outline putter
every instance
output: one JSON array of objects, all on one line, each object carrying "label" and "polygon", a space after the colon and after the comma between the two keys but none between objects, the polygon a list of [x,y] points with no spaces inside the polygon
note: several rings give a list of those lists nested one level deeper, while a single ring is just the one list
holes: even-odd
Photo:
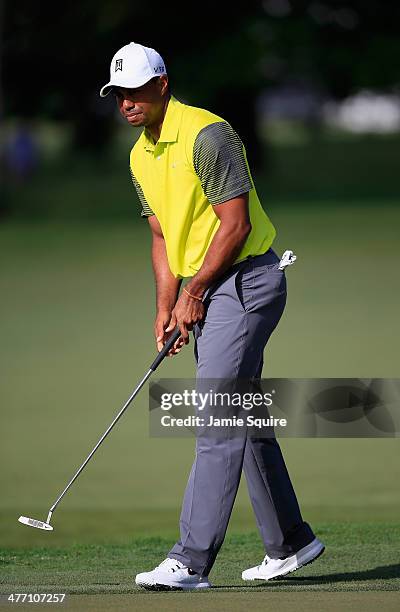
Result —
[{"label": "putter", "polygon": [[75,481],[88,463],[96,451],[122,416],[137,394],[147,380],[160,364],[181,334],[179,328],[177,328],[170,337],[151,365],[149,369],[137,386],[131,395],[97,443],[54,503],[49,510],[46,522],[24,516],[20,516],[18,520],[19,522],[28,526],[48,531],[52,531],[53,527],[50,523],[52,515],[59,503],[71,486]]}]

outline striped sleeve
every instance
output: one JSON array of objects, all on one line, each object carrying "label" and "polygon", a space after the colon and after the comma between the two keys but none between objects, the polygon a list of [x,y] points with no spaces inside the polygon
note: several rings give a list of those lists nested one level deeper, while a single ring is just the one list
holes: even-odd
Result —
[{"label": "striped sleeve", "polygon": [[141,206],[141,217],[148,217],[154,214],[149,205],[145,197],[142,189],[139,183],[133,173],[130,166],[130,172],[132,181],[135,187]]},{"label": "striped sleeve", "polygon": [[216,205],[250,191],[253,187],[252,182],[246,162],[243,144],[238,135],[227,122],[217,122],[207,126],[200,131],[196,138],[193,151],[193,161],[195,171],[199,178],[205,194],[211,204]]}]

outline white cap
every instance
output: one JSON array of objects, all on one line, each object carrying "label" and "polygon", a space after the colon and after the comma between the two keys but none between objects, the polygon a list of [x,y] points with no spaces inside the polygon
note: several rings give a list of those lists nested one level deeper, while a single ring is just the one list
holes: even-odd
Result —
[{"label": "white cap", "polygon": [[112,59],[110,67],[110,81],[100,90],[100,96],[104,97],[109,94],[113,86],[128,88],[134,88],[139,87],[155,77],[163,74],[167,74],[164,62],[162,58],[154,49],[138,44],[131,42],[123,47],[116,53]]}]

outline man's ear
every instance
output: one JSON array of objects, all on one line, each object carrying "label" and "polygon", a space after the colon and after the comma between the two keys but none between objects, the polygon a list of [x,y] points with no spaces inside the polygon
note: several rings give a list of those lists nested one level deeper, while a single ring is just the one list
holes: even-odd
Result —
[{"label": "man's ear", "polygon": [[162,75],[159,77],[160,91],[163,96],[168,90],[168,76],[166,75]]}]

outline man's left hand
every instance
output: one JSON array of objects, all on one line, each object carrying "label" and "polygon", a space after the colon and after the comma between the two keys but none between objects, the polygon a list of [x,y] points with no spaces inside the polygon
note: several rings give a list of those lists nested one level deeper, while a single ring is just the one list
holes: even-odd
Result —
[{"label": "man's left hand", "polygon": [[168,332],[174,329],[178,325],[180,329],[183,344],[189,344],[189,333],[187,333],[193,329],[193,326],[204,318],[205,311],[203,303],[199,300],[189,296],[185,291],[183,291],[177,301],[171,315],[171,320],[168,327],[165,331]]}]

